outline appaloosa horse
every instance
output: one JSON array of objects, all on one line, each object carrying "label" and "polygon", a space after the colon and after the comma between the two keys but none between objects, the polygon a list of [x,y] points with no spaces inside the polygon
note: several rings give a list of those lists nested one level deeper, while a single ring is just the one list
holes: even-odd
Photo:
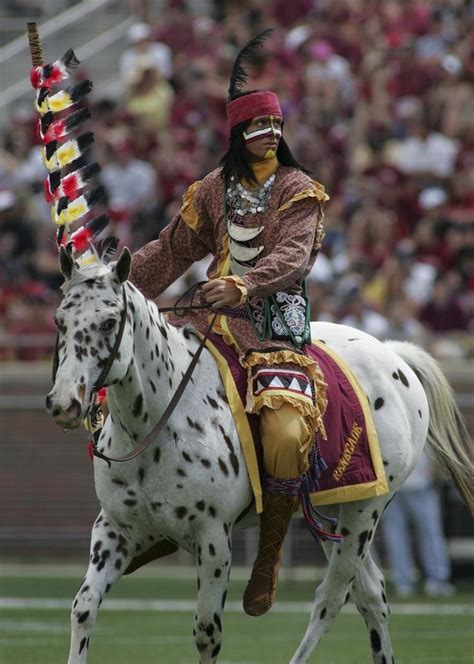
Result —
[{"label": "appaloosa horse", "polygon": [[[165,540],[194,554],[197,562],[198,591],[193,633],[201,664],[216,662],[221,645],[223,613],[231,564],[231,535],[236,520],[252,502],[253,497],[239,440],[214,358],[204,350],[181,401],[164,430],[141,455],[125,463],[108,463],[96,457],[94,464],[96,490],[102,509],[92,529],[89,569],[73,603],[69,664],[86,663],[89,639],[102,599],[128,567],[137,565],[148,550]],[[431,356],[408,343],[382,343],[352,328],[328,323],[316,323],[313,335],[325,341],[351,368],[370,401],[390,490],[385,496],[332,506],[329,511],[338,516],[338,531],[344,534],[344,543],[324,545],[330,563],[324,580],[317,589],[309,626],[290,663],[305,663],[316,645],[332,625],[350,592],[367,623],[374,663],[392,663],[392,650],[388,627],[388,611],[383,578],[368,551],[382,510],[413,468],[428,438],[440,462],[449,469],[466,501],[472,506],[467,433],[445,379]],[[67,429],[80,426],[90,401],[92,389],[115,344],[123,317],[123,336],[107,377],[109,414],[99,440],[98,449],[109,456],[125,455],[151,431],[163,412],[199,344],[188,328],[174,328],[162,317],[154,303],[147,301],[129,281],[130,255],[126,249],[112,267],[101,262],[85,267],[76,266],[69,251],[61,248],[61,267],[65,278],[64,297],[56,315],[59,363],[53,389],[46,398],[47,409],[57,424]],[[123,314],[125,294],[129,309]]]}]

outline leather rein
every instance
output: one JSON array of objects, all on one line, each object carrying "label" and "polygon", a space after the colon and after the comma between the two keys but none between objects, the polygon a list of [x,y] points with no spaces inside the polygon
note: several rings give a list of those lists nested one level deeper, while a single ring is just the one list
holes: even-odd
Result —
[{"label": "leather rein", "polygon": [[[106,461],[110,466],[112,461],[117,462],[125,462],[137,457],[156,439],[163,430],[179,402],[189,382],[211,332],[219,312],[218,310],[212,318],[187,369],[161,417],[148,435],[128,454],[118,457],[109,457],[97,449],[98,439],[93,438],[91,432],[92,451],[93,455]],[[96,409],[97,392],[103,387],[112,366],[117,356],[122,341],[128,310],[128,302],[125,287],[122,285],[123,307],[119,327],[115,341],[111,351],[92,390],[92,397],[86,413],[89,431],[92,431],[92,422],[93,414]],[[181,317],[188,311],[195,309],[211,309],[211,305],[203,304],[192,304],[196,291],[206,282],[202,281],[195,284],[182,295],[173,306],[160,309],[161,312],[172,312]],[[56,337],[53,359],[52,376],[54,384],[59,364],[59,333]],[[191,304],[187,306],[178,306],[182,299],[191,291]]]}]

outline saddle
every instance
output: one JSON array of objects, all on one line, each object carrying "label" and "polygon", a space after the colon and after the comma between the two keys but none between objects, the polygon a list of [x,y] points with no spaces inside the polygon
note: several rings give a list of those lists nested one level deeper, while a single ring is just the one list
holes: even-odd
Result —
[{"label": "saddle", "polygon": [[[323,342],[313,341],[304,351],[319,365],[327,386],[326,396],[328,404],[323,415],[323,421],[326,437],[320,432],[316,433],[314,448],[310,458],[311,465],[308,476],[312,504],[316,506],[358,500],[387,493],[389,489],[387,483],[377,435],[367,397],[359,383],[345,362]],[[240,363],[237,353],[216,334],[211,334],[206,344],[217,363],[242,446],[255,499],[257,513],[262,512],[262,492],[260,479],[263,468],[258,416],[245,412],[247,385],[247,373]]]}]

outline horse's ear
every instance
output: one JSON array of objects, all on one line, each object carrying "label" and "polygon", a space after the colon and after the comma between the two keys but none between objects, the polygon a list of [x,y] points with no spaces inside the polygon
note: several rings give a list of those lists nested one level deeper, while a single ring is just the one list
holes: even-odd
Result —
[{"label": "horse's ear", "polygon": [[59,251],[60,267],[61,271],[66,280],[70,279],[72,272],[74,264],[73,258],[71,252],[61,244]]},{"label": "horse's ear", "polygon": [[132,259],[131,254],[127,247],[124,247],[113,269],[117,275],[117,276],[121,284],[128,279],[131,267],[131,261]]}]

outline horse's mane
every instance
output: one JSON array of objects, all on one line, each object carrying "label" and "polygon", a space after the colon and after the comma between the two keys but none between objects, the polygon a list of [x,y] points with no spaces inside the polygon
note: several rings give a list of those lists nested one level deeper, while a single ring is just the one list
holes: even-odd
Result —
[{"label": "horse's mane", "polygon": [[114,237],[108,237],[103,240],[93,243],[91,242],[88,250],[75,260],[75,269],[70,278],[65,281],[61,287],[63,292],[67,292],[70,288],[78,284],[86,281],[93,280],[111,272],[111,261],[115,256],[118,245],[118,239]]},{"label": "horse's mane", "polygon": [[110,236],[102,240],[99,240],[93,243],[91,243],[92,251],[94,251],[103,264],[107,264],[115,258],[117,251],[119,243],[118,237]]}]

